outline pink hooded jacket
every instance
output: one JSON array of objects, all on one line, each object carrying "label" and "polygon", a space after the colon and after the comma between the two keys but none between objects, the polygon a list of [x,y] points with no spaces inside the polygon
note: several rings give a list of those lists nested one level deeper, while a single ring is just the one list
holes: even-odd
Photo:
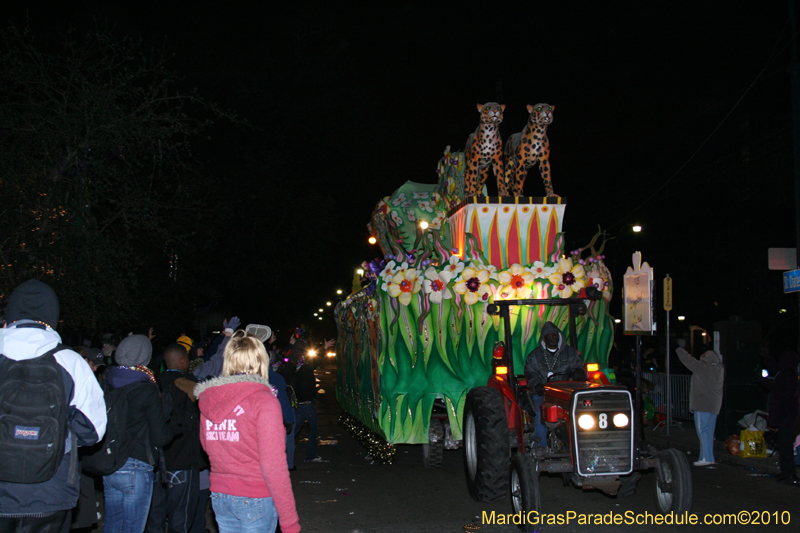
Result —
[{"label": "pink hooded jacket", "polygon": [[296,533],[300,531],[300,527],[287,465],[285,446],[285,431],[280,403],[274,395],[267,379],[260,376],[248,374],[215,378],[196,385],[195,393],[198,398],[201,415],[200,437],[211,463],[210,479],[212,492],[255,498],[272,497],[279,517],[281,529],[284,533]]}]

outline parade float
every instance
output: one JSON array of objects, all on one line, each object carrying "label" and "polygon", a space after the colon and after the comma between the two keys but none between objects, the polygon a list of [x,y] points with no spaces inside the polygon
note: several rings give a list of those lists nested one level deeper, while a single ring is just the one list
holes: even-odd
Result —
[{"label": "parade float", "polygon": [[[509,339],[513,344],[513,374],[522,374],[526,356],[539,343],[542,326],[551,320],[578,346],[586,363],[595,363],[604,370],[613,341],[614,322],[608,311],[614,287],[597,237],[577,250],[566,250],[562,228],[567,205],[567,198],[553,194],[545,130],[552,118],[552,108],[544,104],[528,107],[530,118],[525,130],[509,139],[504,160],[500,138],[493,139],[499,118],[485,119],[491,111],[502,117],[503,106],[486,104],[478,130],[471,136],[464,153],[446,148],[435,170],[439,181],[429,184],[409,181],[377,203],[368,226],[384,256],[364,263],[363,288],[337,304],[337,400],[346,413],[344,422],[375,456],[391,463],[395,443],[423,444],[425,462],[430,466],[441,464],[441,449],[459,447],[466,398],[470,389],[485,385],[492,371],[492,351],[498,341]],[[487,312],[488,305],[502,300],[565,299],[584,301],[586,312],[571,323],[567,305],[512,306],[507,325],[500,317]],[[538,162],[548,196],[540,197],[520,196],[527,169]],[[500,193],[514,195],[489,197],[484,185],[490,166],[494,171]],[[534,161],[521,161],[513,154],[524,151],[533,142]],[[587,298],[586,290],[594,291],[596,299]]]}]

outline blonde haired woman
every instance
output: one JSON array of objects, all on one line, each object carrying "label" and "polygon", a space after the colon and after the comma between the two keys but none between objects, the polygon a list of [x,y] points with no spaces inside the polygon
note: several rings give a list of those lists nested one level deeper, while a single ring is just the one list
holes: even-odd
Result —
[{"label": "blonde haired woman", "polygon": [[234,334],[225,349],[222,375],[197,385],[195,389],[201,413],[201,443],[209,456],[211,464],[211,497],[220,533],[256,531],[274,532],[279,517],[283,533],[298,533],[300,528],[285,455],[285,432],[280,404],[268,381],[269,360],[262,342],[240,330]]}]

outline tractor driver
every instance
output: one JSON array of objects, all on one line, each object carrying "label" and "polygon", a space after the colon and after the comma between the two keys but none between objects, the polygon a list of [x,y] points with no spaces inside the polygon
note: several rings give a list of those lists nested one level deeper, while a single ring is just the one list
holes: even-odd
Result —
[{"label": "tractor driver", "polygon": [[540,446],[546,446],[546,440],[547,430],[542,421],[540,407],[544,400],[544,385],[552,375],[558,381],[575,380],[586,380],[586,373],[583,361],[577,349],[567,344],[565,337],[559,328],[549,320],[543,327],[539,344],[527,357],[524,372],[527,379],[527,387],[533,398],[535,422],[534,441]]}]

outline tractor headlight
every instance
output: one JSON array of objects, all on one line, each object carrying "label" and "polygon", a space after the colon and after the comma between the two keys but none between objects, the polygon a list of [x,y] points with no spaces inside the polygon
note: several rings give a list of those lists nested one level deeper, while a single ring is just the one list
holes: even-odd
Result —
[{"label": "tractor headlight", "polygon": [[619,428],[627,426],[629,422],[629,419],[627,415],[623,413],[619,413],[613,416],[613,421],[614,425]]},{"label": "tractor headlight", "polygon": [[582,414],[578,419],[578,423],[579,427],[585,430],[589,430],[593,428],[595,423],[593,417],[587,414]]}]

